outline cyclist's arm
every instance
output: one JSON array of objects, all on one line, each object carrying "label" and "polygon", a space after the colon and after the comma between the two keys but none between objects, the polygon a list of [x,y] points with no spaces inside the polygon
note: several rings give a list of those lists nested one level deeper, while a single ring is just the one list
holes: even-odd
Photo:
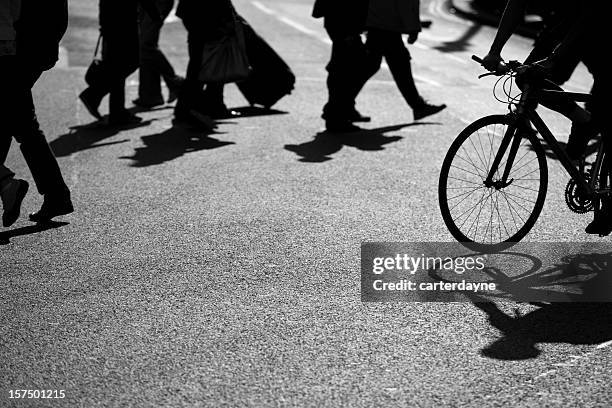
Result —
[{"label": "cyclist's arm", "polygon": [[501,60],[501,51],[511,36],[518,26],[523,20],[528,0],[509,0],[503,14],[494,40],[487,55],[483,61],[483,65],[488,69],[493,70],[497,69],[497,66]]}]

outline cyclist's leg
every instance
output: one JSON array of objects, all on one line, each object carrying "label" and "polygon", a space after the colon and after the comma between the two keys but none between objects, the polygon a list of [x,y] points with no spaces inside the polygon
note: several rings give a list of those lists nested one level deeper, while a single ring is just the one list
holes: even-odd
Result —
[{"label": "cyclist's leg", "polygon": [[[594,69],[593,72],[595,79],[592,92],[593,94],[592,112],[595,125],[600,129],[605,150],[605,155],[604,166],[601,173],[601,178],[606,180],[606,183],[609,189],[612,178],[612,126],[610,121],[606,117],[611,110],[609,96],[612,92],[612,79],[600,69]],[[602,197],[600,204],[599,209],[596,208],[594,219],[586,228],[586,232],[595,234],[608,235],[612,230],[612,197]]]}]

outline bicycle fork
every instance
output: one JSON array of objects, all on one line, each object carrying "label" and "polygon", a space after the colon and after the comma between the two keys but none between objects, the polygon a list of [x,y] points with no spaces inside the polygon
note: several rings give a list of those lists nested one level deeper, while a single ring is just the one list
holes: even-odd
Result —
[{"label": "bicycle fork", "polygon": [[[494,188],[497,190],[507,187],[515,180],[513,179],[508,180],[517,153],[523,136],[519,130],[521,127],[515,123],[514,123],[509,126],[504,135],[497,153],[494,159],[484,184],[488,188]],[[496,174],[503,158],[509,146],[510,146],[510,150],[504,168],[502,176],[500,179],[494,180]]]}]

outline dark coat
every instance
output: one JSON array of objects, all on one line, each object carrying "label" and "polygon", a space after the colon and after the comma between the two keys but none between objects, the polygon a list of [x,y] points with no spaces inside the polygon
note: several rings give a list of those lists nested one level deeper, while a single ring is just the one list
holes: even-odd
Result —
[{"label": "dark coat", "polygon": [[183,20],[196,20],[203,25],[214,25],[219,24],[220,21],[229,21],[233,16],[233,7],[230,0],[179,0],[176,12],[176,15]]},{"label": "dark coat", "polygon": [[17,56],[34,70],[44,71],[53,67],[58,59],[59,44],[66,31],[68,23],[68,11],[67,0],[22,0],[20,16],[16,26],[17,36]]},{"label": "dark coat", "polygon": [[325,18],[325,22],[326,26],[331,25],[338,29],[342,28],[342,31],[351,32],[359,32],[364,30],[368,11],[368,0],[315,0],[312,16],[316,18]]}]

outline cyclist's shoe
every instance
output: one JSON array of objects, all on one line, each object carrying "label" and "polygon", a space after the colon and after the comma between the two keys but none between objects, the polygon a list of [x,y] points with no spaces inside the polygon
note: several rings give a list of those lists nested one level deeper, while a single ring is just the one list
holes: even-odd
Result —
[{"label": "cyclist's shoe", "polygon": [[597,132],[595,128],[590,122],[582,123],[573,122],[566,149],[566,152],[571,160],[580,160],[584,156],[589,140],[596,136]]},{"label": "cyclist's shoe", "polygon": [[595,215],[593,221],[585,228],[585,232],[589,234],[593,234],[601,236],[605,236],[609,235],[612,231],[612,215],[610,212],[610,207],[612,203],[608,200],[602,201],[602,209],[598,211],[598,210],[595,211]]}]

